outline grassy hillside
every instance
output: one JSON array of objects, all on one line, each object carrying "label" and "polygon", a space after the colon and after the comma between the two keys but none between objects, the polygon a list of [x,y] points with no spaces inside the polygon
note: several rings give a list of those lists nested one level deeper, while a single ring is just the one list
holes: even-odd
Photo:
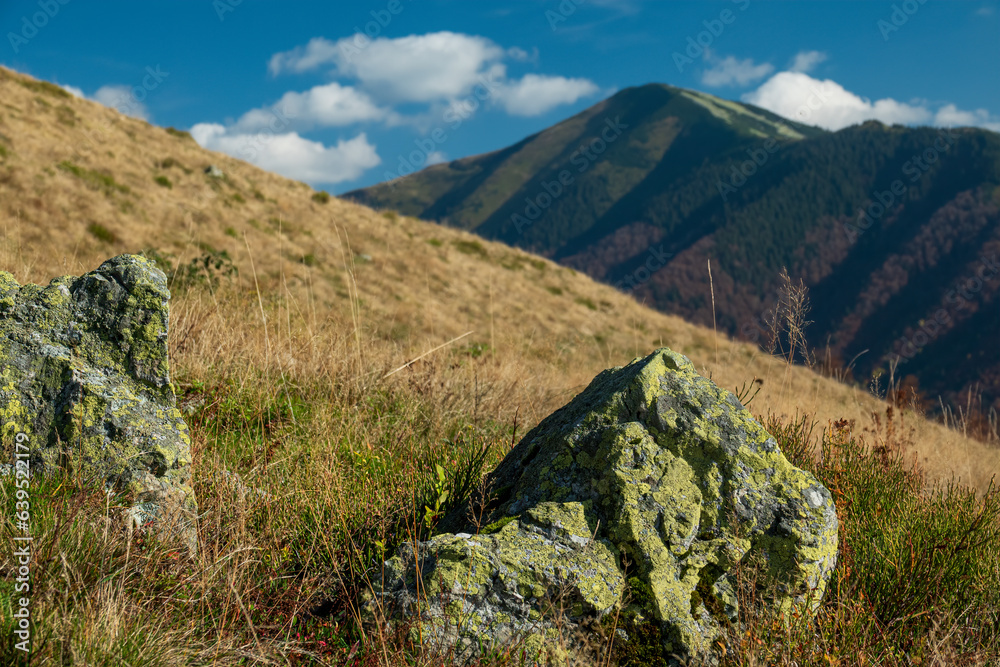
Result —
[{"label": "grassy hillside", "polygon": [[[763,384],[751,403],[798,464],[811,468],[838,494],[846,545],[836,593],[825,608],[820,634],[802,624],[787,626],[746,604],[751,633],[733,637],[733,664],[846,664],[860,653],[872,664],[905,664],[900,655],[959,657],[971,664],[988,664],[995,655],[992,583],[1000,573],[1000,539],[993,532],[997,508],[987,480],[1000,468],[1000,453],[907,411],[892,410],[871,396],[672,316],[657,313],[569,268],[466,233],[346,202],[199,147],[182,133],[157,128],[0,68],[0,265],[23,283],[91,270],[110,255],[145,250],[169,271],[173,296],[170,340],[173,378],[194,439],[194,482],[200,505],[200,552],[192,557],[148,535],[126,533],[118,517],[130,501],[81,486],[72,478],[40,481],[33,489],[35,664],[224,665],[251,664],[441,664],[432,647],[405,655],[407,640],[357,625],[354,597],[400,540],[428,533],[450,502],[458,502],[456,479],[492,468],[521,434],[578,392],[596,373],[665,344],[690,356],[700,370],[728,389]],[[908,467],[915,456],[930,482],[959,476],[980,492],[936,491]],[[11,599],[15,563],[9,552],[1,558],[0,600]],[[625,664],[651,664],[646,657],[609,646],[606,652]],[[10,606],[0,606],[0,631],[11,636]],[[0,500],[13,513],[14,487],[4,483]],[[8,665],[20,659],[5,643],[1,654]],[[221,179],[203,172],[211,164],[224,171]]]},{"label": "grassy hillside", "polygon": [[[292,301],[315,323],[344,322],[359,339],[380,341],[400,364],[429,349],[472,331],[445,351],[490,348],[489,359],[525,364],[523,390],[550,398],[517,405],[526,426],[547,415],[604,368],[623,363],[663,344],[683,352],[724,387],[735,388],[758,377],[764,382],[754,406],[764,413],[813,415],[822,423],[848,418],[864,424],[885,406],[871,397],[802,368],[789,368],[755,348],[638,305],[635,301],[564,266],[472,235],[319,195],[305,185],[260,170],[238,160],[203,150],[184,134],[151,126],[91,102],[74,98],[57,88],[0,69],[3,103],[0,113],[0,139],[6,148],[0,165],[1,263],[21,281],[45,281],[58,274],[89,271],[114,254],[146,250],[174,268],[173,285],[182,308],[185,285],[204,282],[206,270],[244,296],[260,294],[265,307]],[[930,423],[914,419],[922,461],[945,478],[954,472],[982,487],[1000,461],[996,452]],[[211,164],[223,169],[223,179],[203,172]]]},{"label": "grassy hillside", "polygon": [[[828,352],[865,384],[895,363],[928,409],[937,410],[941,395],[946,403],[965,405],[968,392],[981,392],[987,409],[1000,409],[1000,351],[983,333],[1000,328],[1000,135],[985,130],[888,127],[874,121],[833,133],[782,123],[763,110],[668,86],[650,85],[629,89],[507,149],[432,167],[413,175],[345,195],[373,206],[390,208],[465,229],[545,255],[607,283],[620,285],[654,307],[748,340],[761,340],[767,314],[775,305],[783,267],[813,290],[812,326],[806,331],[811,347]],[[620,118],[627,128],[596,155],[580,149],[601,140],[602,122]],[[712,258],[716,301],[707,298],[710,280],[705,266]],[[571,175],[564,188],[559,184],[560,173]]]}]

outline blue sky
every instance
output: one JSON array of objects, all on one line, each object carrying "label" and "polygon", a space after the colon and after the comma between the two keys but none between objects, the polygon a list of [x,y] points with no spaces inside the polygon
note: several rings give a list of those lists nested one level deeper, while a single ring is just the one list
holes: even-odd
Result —
[{"label": "blue sky", "polygon": [[[752,103],[832,130],[873,118],[912,125],[976,125],[1000,131],[1000,0],[690,0],[529,0],[477,3],[455,0],[338,0],[334,2],[281,2],[277,0],[183,0],[130,2],[69,0],[0,0],[0,64],[65,86],[74,92],[160,125],[189,129],[203,145],[336,193],[376,183],[432,163],[502,148],[565,118],[626,87],[658,81]],[[803,106],[812,95],[814,110]]]}]

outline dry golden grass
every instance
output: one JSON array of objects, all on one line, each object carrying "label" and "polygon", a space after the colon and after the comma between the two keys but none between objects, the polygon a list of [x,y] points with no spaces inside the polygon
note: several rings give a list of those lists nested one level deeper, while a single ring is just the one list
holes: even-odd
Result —
[{"label": "dry golden grass", "polygon": [[[289,341],[293,314],[311,331],[341,329],[359,373],[383,366],[388,371],[467,332],[474,332],[396,374],[402,382],[421,377],[422,368],[446,362],[450,348],[487,344],[496,387],[504,387],[505,401],[493,404],[501,421],[517,411],[521,425],[531,426],[578,392],[599,371],[666,345],[689,356],[699,369],[732,390],[757,377],[764,383],[752,406],[756,412],[782,415],[811,414],[822,424],[843,418],[866,425],[887,406],[869,394],[772,357],[755,348],[650,309],[608,287],[547,260],[458,231],[331,198],[327,204],[316,202],[310,187],[261,170],[241,161],[202,149],[194,142],[97,104],[32,87],[28,77],[0,68],[0,266],[22,282],[45,282],[58,274],[89,272],[110,256],[154,247],[182,264],[212,251],[228,253],[240,271],[234,285],[253,321],[278,302],[286,309],[284,317],[269,316],[263,360],[285,370],[298,361],[276,342],[283,327]],[[945,480],[956,476],[982,490],[1000,467],[1000,452],[915,415],[905,415],[914,430],[915,453],[932,479]],[[189,346],[175,362],[179,368],[210,368],[223,341],[262,340],[243,333],[246,322],[227,322],[219,335],[183,341],[187,309],[202,307],[176,299],[173,344]],[[211,163],[221,168],[227,177],[216,180],[202,172]],[[161,176],[169,180],[170,188],[155,182]]]}]

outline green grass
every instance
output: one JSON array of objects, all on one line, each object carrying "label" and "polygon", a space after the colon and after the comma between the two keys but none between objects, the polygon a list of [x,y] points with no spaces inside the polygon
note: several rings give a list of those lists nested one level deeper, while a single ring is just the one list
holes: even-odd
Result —
[{"label": "green grass", "polygon": [[117,235],[99,223],[93,222],[88,225],[87,229],[90,234],[103,243],[112,244],[117,241]]},{"label": "green grass", "polygon": [[19,84],[32,91],[38,93],[46,94],[55,97],[69,99],[73,98],[71,94],[61,87],[55,84],[45,81],[34,80],[18,77],[16,79]]},{"label": "green grass", "polygon": [[483,245],[478,241],[474,240],[456,239],[452,243],[456,250],[464,254],[480,256],[485,259],[489,256],[487,251]]},{"label": "green grass", "polygon": [[73,175],[81,180],[91,189],[100,191],[109,197],[116,193],[128,194],[132,191],[126,185],[120,184],[115,181],[114,177],[109,174],[93,170],[88,170],[68,161],[62,161],[56,166],[61,170]]},{"label": "green grass", "polygon": [[188,140],[194,143],[194,140],[192,136],[189,132],[177,129],[173,127],[168,127],[164,130],[169,134],[183,140]]}]

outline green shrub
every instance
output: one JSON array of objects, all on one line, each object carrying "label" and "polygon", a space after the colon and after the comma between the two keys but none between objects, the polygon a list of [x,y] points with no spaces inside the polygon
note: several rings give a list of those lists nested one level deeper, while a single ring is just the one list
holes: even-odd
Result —
[{"label": "green shrub", "polygon": [[563,294],[563,291],[559,286],[546,286],[546,290],[552,294],[558,296]]},{"label": "green shrub", "polygon": [[87,226],[88,232],[103,243],[112,244],[117,241],[117,236],[111,231],[99,223],[93,222]]},{"label": "green shrub", "polygon": [[173,127],[167,127],[166,132],[171,135],[181,139],[188,140],[194,142],[193,136],[189,132],[177,129]]},{"label": "green shrub", "polygon": [[29,90],[38,93],[42,93],[61,98],[72,98],[72,94],[61,87],[55,84],[45,81],[39,81],[27,79],[18,79],[18,83]]},{"label": "green shrub", "polygon": [[231,226],[227,226],[224,232],[226,235],[234,238],[238,238],[239,236],[236,230]]},{"label": "green shrub", "polygon": [[169,188],[167,189],[172,189],[173,185],[171,181],[165,175],[161,175],[154,178],[155,182],[162,187]]},{"label": "green shrub", "polygon": [[56,107],[56,113],[57,121],[70,127],[74,127],[78,118],[75,112],[68,106],[63,104]]},{"label": "green shrub", "polygon": [[434,247],[438,247],[439,248],[443,245],[442,241],[436,238],[432,238],[427,240],[427,243]]},{"label": "green shrub", "polygon": [[327,204],[330,200],[330,196],[328,192],[324,191],[314,193],[311,197],[313,201],[322,204]]},{"label": "green shrub", "polygon": [[488,253],[484,246],[478,241],[470,240],[457,239],[453,241],[453,245],[458,251],[468,255],[477,255],[483,258],[488,258]]},{"label": "green shrub", "polygon": [[304,265],[308,267],[312,267],[316,265],[316,258],[313,253],[309,253],[300,257],[300,262]]},{"label": "green shrub", "polygon": [[577,297],[575,300],[576,303],[585,307],[590,310],[597,311],[597,307],[591,299],[584,297]]}]

